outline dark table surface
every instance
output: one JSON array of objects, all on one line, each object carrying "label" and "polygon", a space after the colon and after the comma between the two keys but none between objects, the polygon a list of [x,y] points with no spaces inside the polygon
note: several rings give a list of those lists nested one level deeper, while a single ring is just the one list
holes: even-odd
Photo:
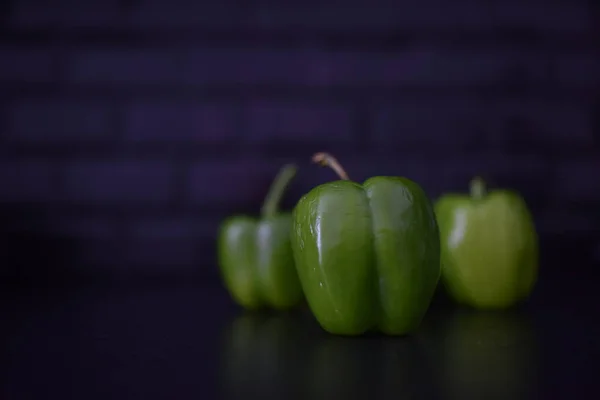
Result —
[{"label": "dark table surface", "polygon": [[540,285],[529,304],[517,311],[488,313],[458,309],[436,299],[419,332],[409,337],[395,338],[377,337],[345,338],[326,335],[306,312],[247,315],[233,305],[224,290],[216,285],[157,285],[145,287],[86,287],[58,290],[31,289],[3,294],[1,308],[0,399],[145,399],[276,398],[471,399],[553,399],[600,398],[593,395],[599,376],[595,367],[599,354],[600,330],[596,321],[598,309],[576,280],[571,283],[555,282]]}]

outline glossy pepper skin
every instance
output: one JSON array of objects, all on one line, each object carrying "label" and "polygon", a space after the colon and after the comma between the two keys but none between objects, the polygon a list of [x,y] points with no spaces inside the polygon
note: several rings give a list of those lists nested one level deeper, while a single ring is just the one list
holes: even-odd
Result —
[{"label": "glossy pepper skin", "polygon": [[442,279],[449,294],[456,302],[479,309],[504,309],[514,306],[529,296],[536,284],[538,272],[538,239],[533,220],[523,199],[517,192],[506,190],[497,190],[486,193],[484,181],[476,177],[471,183],[471,195],[448,194],[440,198],[435,204],[435,208],[440,228],[442,257]]},{"label": "glossy pepper skin", "polygon": [[440,250],[439,233],[433,209],[425,193],[417,183],[402,177],[372,177],[361,185],[351,181],[333,157],[324,153],[317,153],[312,160],[332,167],[342,179],[315,187],[300,199],[293,212],[292,246],[299,278],[310,309],[323,329],[331,334],[342,335],[359,335],[371,330],[390,335],[403,335],[414,331],[420,324],[430,304],[440,276]]},{"label": "glossy pepper skin", "polygon": [[295,166],[289,165],[282,168],[271,187],[263,205],[261,217],[235,216],[228,219],[221,226],[218,241],[218,259],[222,277],[227,288],[235,302],[246,309],[252,310],[266,308],[283,310],[295,307],[304,299],[294,264],[290,241],[291,213],[281,213],[276,209],[286,187],[296,173]]}]

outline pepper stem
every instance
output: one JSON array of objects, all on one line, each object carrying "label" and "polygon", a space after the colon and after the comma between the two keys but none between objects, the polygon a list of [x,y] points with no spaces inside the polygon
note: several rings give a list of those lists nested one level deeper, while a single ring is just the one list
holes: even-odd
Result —
[{"label": "pepper stem", "polygon": [[470,185],[470,194],[472,198],[476,199],[480,199],[484,197],[487,193],[486,186],[484,180],[480,177],[476,177],[471,180]]},{"label": "pepper stem", "polygon": [[350,180],[346,172],[342,167],[335,157],[327,153],[323,152],[320,152],[313,155],[312,160],[313,163],[318,163],[320,166],[332,168],[342,180]]},{"label": "pepper stem", "polygon": [[296,174],[297,170],[296,166],[292,164],[287,164],[281,168],[273,181],[266,196],[261,209],[262,216],[267,217],[273,216],[277,213],[280,202],[286,188]]}]

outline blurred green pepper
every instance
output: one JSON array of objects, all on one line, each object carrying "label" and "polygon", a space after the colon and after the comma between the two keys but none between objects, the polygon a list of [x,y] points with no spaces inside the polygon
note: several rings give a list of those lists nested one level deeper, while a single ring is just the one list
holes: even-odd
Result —
[{"label": "blurred green pepper", "polygon": [[270,188],[262,208],[260,219],[247,216],[235,216],[226,220],[221,227],[218,242],[218,253],[220,270],[226,286],[235,301],[244,308],[255,309],[264,307],[276,309],[288,309],[297,305],[304,299],[294,263],[290,242],[291,214],[278,212],[278,206],[286,187],[296,174],[296,166],[286,165],[281,169]]},{"label": "blurred green pepper", "polygon": [[435,209],[440,229],[442,262],[442,279],[449,293],[457,302],[480,309],[507,308],[528,297],[536,283],[538,271],[538,239],[533,221],[523,198],[517,192],[506,190],[497,190],[487,193],[483,179],[475,178],[470,183],[470,196],[454,194],[445,195],[436,202]]}]

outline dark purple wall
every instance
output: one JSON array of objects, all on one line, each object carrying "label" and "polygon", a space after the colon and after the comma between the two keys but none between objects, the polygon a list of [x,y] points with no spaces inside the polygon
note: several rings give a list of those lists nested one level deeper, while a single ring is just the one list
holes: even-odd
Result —
[{"label": "dark purple wall", "polygon": [[494,185],[519,189],[529,202],[541,233],[546,258],[575,253],[587,258],[600,257],[599,113],[600,63],[598,40],[598,9],[583,1],[418,1],[377,3],[352,1],[337,5],[331,2],[245,2],[206,6],[200,0],[180,7],[177,1],[124,1],[46,2],[22,0],[3,5],[0,47],[0,223],[5,234],[5,268],[22,276],[47,278],[77,272],[96,277],[167,275],[215,278],[214,239],[219,220],[234,212],[257,212],[268,184],[282,162],[295,160],[303,167],[284,204],[288,207],[312,186],[334,178],[333,173],[308,164],[312,152],[323,150],[334,152],[357,181],[374,174],[404,175],[420,182],[433,198],[448,190],[465,190],[472,174],[482,174]]}]

